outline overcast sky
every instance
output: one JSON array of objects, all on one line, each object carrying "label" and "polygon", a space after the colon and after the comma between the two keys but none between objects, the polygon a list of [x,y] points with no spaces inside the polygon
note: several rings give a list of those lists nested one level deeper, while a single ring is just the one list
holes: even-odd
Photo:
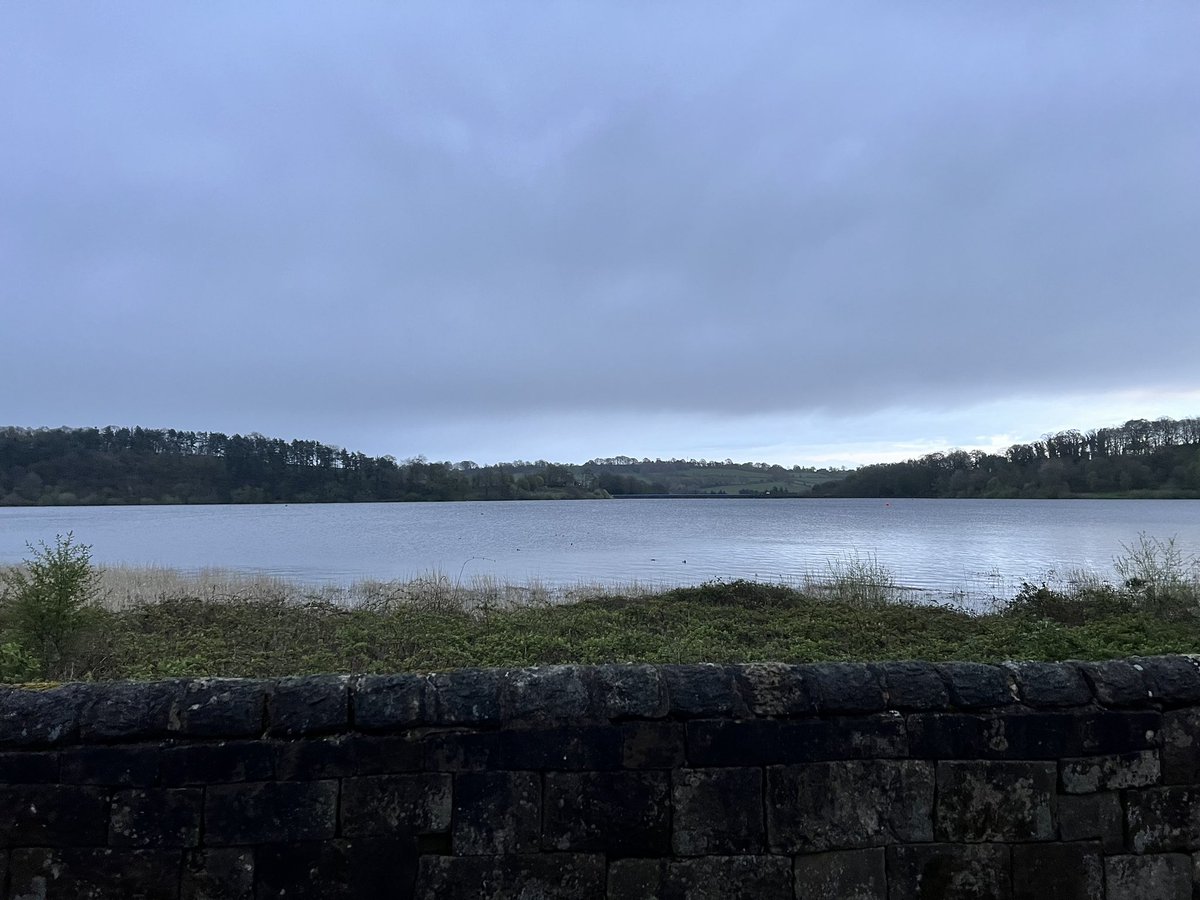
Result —
[{"label": "overcast sky", "polygon": [[850,465],[956,447],[1002,447],[1052,431],[1200,411],[1200,4],[1182,3],[534,3],[117,3],[2,3],[0,13],[0,424],[35,426],[125,424],[312,438],[375,454],[489,462],[523,457],[575,461],[620,454]]}]

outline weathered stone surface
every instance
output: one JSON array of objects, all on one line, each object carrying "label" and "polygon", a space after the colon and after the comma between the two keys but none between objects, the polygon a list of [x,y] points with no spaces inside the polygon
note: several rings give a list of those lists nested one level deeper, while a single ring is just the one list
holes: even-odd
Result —
[{"label": "weathered stone surface", "polygon": [[421,856],[414,898],[421,900],[443,900],[447,898],[471,898],[475,900],[513,900],[517,898],[567,900],[605,900],[605,861],[602,855],[573,853],[550,854],[484,857]]},{"label": "weathered stone surface", "polygon": [[1155,700],[1168,706],[1200,705],[1200,656],[1158,656],[1137,658],[1131,661],[1141,667],[1144,680]]},{"label": "weathered stone surface", "polygon": [[1013,900],[1044,900],[1049,897],[1058,900],[1105,900],[1102,850],[1099,843],[1015,845],[1012,849],[1012,876]]},{"label": "weathered stone surface", "polygon": [[1089,755],[1127,752],[1156,748],[1163,715],[1155,711],[1136,711],[1114,712],[1103,711],[1089,714],[1081,722],[1083,753]]},{"label": "weathered stone surface", "polygon": [[875,666],[884,687],[888,708],[907,711],[946,710],[949,706],[949,693],[945,682],[937,668],[932,664],[920,662],[887,662]]},{"label": "weathered stone surface", "polygon": [[1140,666],[1125,660],[1106,660],[1108,661],[1079,663],[1080,669],[1091,684],[1098,702],[1105,706],[1118,708],[1144,706],[1152,701],[1151,693]]},{"label": "weathered stone surface", "polygon": [[1105,869],[1107,900],[1159,900],[1189,900],[1192,896],[1191,860],[1185,853],[1141,856],[1110,856],[1105,859]]},{"label": "weathered stone surface", "polygon": [[383,731],[403,729],[431,722],[435,698],[428,676],[411,674],[362,676],[351,683],[351,703],[353,723],[358,728],[369,731]]},{"label": "weathered stone surface", "polygon": [[938,840],[951,842],[1030,841],[1054,840],[1056,833],[1055,811],[1057,768],[1054,763],[969,761],[965,762],[940,762],[937,768],[936,836]]},{"label": "weathered stone surface", "polygon": [[764,765],[855,759],[896,758],[907,754],[908,745],[905,721],[899,715],[886,713],[881,715],[779,722],[764,720],[701,720],[687,723],[688,762],[694,767]]},{"label": "weathered stone surface", "polygon": [[604,665],[595,668],[592,682],[593,708],[598,718],[614,720],[629,718],[660,718],[666,715],[668,707],[667,691],[662,675],[656,667],[648,665]]},{"label": "weathered stone surface", "polygon": [[501,763],[504,768],[516,770],[602,770],[619,768],[622,763],[623,750],[621,731],[609,726],[586,725],[504,730],[500,733]]},{"label": "weathered stone surface", "polygon": [[60,754],[56,752],[21,751],[16,752],[0,752],[0,784],[46,783],[57,782],[60,777]]},{"label": "weathered stone surface", "polygon": [[179,896],[180,856],[177,851],[117,850],[99,848],[35,849],[13,850],[10,868],[11,883],[9,896],[15,900],[40,900],[46,898],[94,899],[105,898],[137,898],[141,900],[174,900]]},{"label": "weathered stone surface", "polygon": [[188,851],[184,856],[180,887],[180,900],[254,900],[254,851],[242,848],[224,848]]},{"label": "weathered stone surface", "polygon": [[678,768],[685,764],[686,745],[684,724],[679,722],[651,721],[621,723],[622,749],[622,767],[633,769]]},{"label": "weathered stone surface", "polygon": [[77,747],[62,751],[61,778],[65,784],[97,784],[117,786],[148,786],[157,783],[160,771],[161,747],[158,743],[149,745]]},{"label": "weathered stone surface", "polygon": [[886,708],[885,694],[879,676],[873,668],[862,664],[840,663],[824,663],[802,666],[803,680],[808,686],[818,710],[824,713],[863,713],[880,712]]},{"label": "weathered stone surface", "polygon": [[1119,794],[1114,792],[1058,797],[1059,834],[1063,841],[1099,840],[1105,853],[1120,853],[1124,846],[1124,817]]},{"label": "weathered stone surface", "polygon": [[763,774],[761,769],[727,769],[677,770],[672,774],[672,801],[673,805],[672,846],[675,854],[681,856],[702,856],[762,852],[765,840],[765,824],[763,818]]},{"label": "weathered stone surface", "polygon": [[669,780],[665,773],[624,771],[612,772],[550,773],[546,775],[543,828],[543,848],[547,850],[596,851],[618,854],[663,855],[669,852],[671,837],[670,821]]},{"label": "weathered stone surface", "polygon": [[424,768],[425,750],[420,743],[405,736],[336,735],[336,736],[281,742],[273,744],[275,777],[279,780],[312,780],[366,774],[380,774],[419,771]]},{"label": "weathered stone surface", "polygon": [[449,831],[451,818],[451,776],[443,773],[421,773],[347,778],[342,781],[341,814],[342,833],[348,837],[396,834],[398,829],[412,834]]},{"label": "weathered stone surface", "polygon": [[467,772],[454,776],[451,845],[455,855],[495,855],[537,852],[540,848],[542,796],[540,775],[529,772]]},{"label": "weathered stone surface", "polygon": [[1194,787],[1173,786],[1125,792],[1126,832],[1130,848],[1137,854],[1200,850],[1200,788]]},{"label": "weathered stone surface", "polygon": [[734,856],[711,856],[686,860],[622,859],[610,863],[608,875],[608,900],[645,900],[649,898],[700,900],[793,900],[791,861],[784,857],[738,855]]},{"label": "weathered stone surface", "polygon": [[666,665],[660,669],[667,691],[669,713],[674,716],[690,718],[748,713],[735,683],[734,670],[729,667],[710,664],[691,665]]},{"label": "weathered stone surface", "polygon": [[1165,713],[1162,722],[1162,742],[1161,759],[1163,780],[1169,784],[1200,783],[1200,709],[1188,708]]},{"label": "weathered stone surface", "polygon": [[505,673],[501,685],[501,715],[507,721],[556,722],[567,720],[578,722],[588,717],[592,701],[583,667],[570,665],[551,665],[547,666],[518,669]]},{"label": "weathered stone surface", "polygon": [[270,734],[289,737],[345,731],[349,723],[349,679],[344,676],[326,675],[280,679],[271,686],[267,696],[268,726]]},{"label": "weathered stone surface", "polygon": [[745,705],[751,714],[762,717],[792,717],[813,714],[818,710],[804,679],[804,667],[777,663],[759,663],[740,666],[735,669],[735,682]]},{"label": "weathered stone surface", "polygon": [[1029,759],[1042,760],[1065,756],[1081,756],[1085,750],[1084,740],[1092,721],[1091,715],[1060,712],[1012,712],[1000,715],[992,714],[930,713],[909,715],[906,720],[909,733],[911,755],[920,758],[962,759]]},{"label": "weathered stone surface", "polygon": [[1016,689],[1009,671],[1005,667],[966,662],[952,662],[937,665],[947,683],[951,702],[956,707],[966,710],[1008,706],[1016,701]]},{"label": "weathered stone surface", "polygon": [[1081,707],[1089,704],[1094,700],[1090,686],[1077,666],[1069,663],[1018,662],[1004,664],[1015,679],[1020,700],[1031,707],[1042,708]]},{"label": "weathered stone surface", "polygon": [[180,705],[178,730],[183,734],[206,737],[248,737],[262,735],[264,728],[266,690],[263,682],[238,679],[197,679],[184,684]]},{"label": "weathered stone surface", "polygon": [[412,897],[418,859],[415,840],[405,836],[398,837],[274,844],[259,848],[255,852],[256,897],[286,900],[361,900],[365,898]]},{"label": "weathered stone surface", "polygon": [[1062,790],[1067,793],[1085,793],[1134,787],[1148,787],[1159,783],[1161,777],[1159,757],[1157,751],[1147,750],[1124,754],[1061,760],[1060,775]]},{"label": "weathered stone surface", "polygon": [[81,685],[71,684],[48,690],[30,690],[19,688],[0,688],[0,746],[21,747],[54,746],[72,742],[78,737],[80,712],[84,703],[91,699],[91,693]]},{"label": "weathered stone surface", "polygon": [[795,896],[801,898],[836,898],[840,900],[887,900],[885,849],[881,848],[837,851],[795,857]]},{"label": "weathered stone surface", "polygon": [[769,845],[776,853],[798,853],[877,846],[896,841],[927,841],[933,838],[932,813],[934,794],[933,766],[924,762],[875,760],[807,764],[807,765],[767,768],[767,820]]},{"label": "weathered stone surface", "polygon": [[211,786],[205,791],[204,838],[206,846],[219,846],[330,839],[334,836],[337,823],[338,784],[335,780],[309,782],[254,782]]},{"label": "weathered stone surface", "polygon": [[668,860],[660,858],[624,858],[611,861],[608,866],[606,900],[655,900],[663,896],[663,883],[667,875]]},{"label": "weathered stone surface", "polygon": [[497,723],[501,716],[500,698],[503,675],[499,670],[479,669],[461,669],[448,673],[437,673],[429,676],[429,686],[432,691],[433,709],[430,724],[441,725],[488,725]]},{"label": "weathered stone surface", "polygon": [[501,740],[498,732],[447,731],[428,734],[421,739],[424,755],[424,766],[427,770],[447,772],[468,771],[479,771],[502,768]]},{"label": "weathered stone surface", "polygon": [[0,785],[0,846],[31,846],[54,847],[104,845],[107,836],[108,802],[106,793],[101,788],[64,785]]},{"label": "weathered stone surface", "polygon": [[887,859],[889,894],[890,900],[1011,900],[1010,861],[1010,847],[1002,844],[924,844],[887,847]]},{"label": "weathered stone surface", "polygon": [[118,791],[113,795],[108,844],[113,847],[155,848],[195,847],[199,840],[204,791],[193,788],[188,789],[132,790]]},{"label": "weathered stone surface", "polygon": [[80,710],[80,738],[85,741],[131,741],[162,737],[178,732],[181,726],[181,706],[185,683],[177,681],[147,683],[127,682],[111,682],[92,686]]},{"label": "weathered stone surface", "polygon": [[163,749],[160,758],[161,782],[166,786],[178,786],[264,780],[274,777],[272,752],[269,745],[259,740],[175,746]]}]

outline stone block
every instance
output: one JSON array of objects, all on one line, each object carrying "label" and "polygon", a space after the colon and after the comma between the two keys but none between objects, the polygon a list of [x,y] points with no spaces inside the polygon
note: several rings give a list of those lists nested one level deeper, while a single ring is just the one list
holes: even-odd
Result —
[{"label": "stone block", "polygon": [[1162,721],[1162,746],[1161,755],[1163,780],[1169,784],[1200,784],[1200,708],[1187,708],[1164,713]]},{"label": "stone block", "polygon": [[819,711],[823,714],[849,713],[854,714],[882,712],[887,706],[881,679],[873,667],[857,663],[822,663],[802,666],[803,678]]},{"label": "stone block", "polygon": [[1162,715],[1156,711],[1136,711],[1114,712],[1103,711],[1086,715],[1081,723],[1083,735],[1083,754],[1088,755],[1131,752],[1139,750],[1156,748],[1162,723]]},{"label": "stone block", "polygon": [[766,805],[769,847],[776,853],[802,853],[878,846],[898,841],[927,841],[933,838],[932,813],[934,794],[934,772],[930,763],[911,761],[870,760],[822,763],[767,768]]},{"label": "stone block", "polygon": [[1119,793],[1114,792],[1059,796],[1058,801],[1059,833],[1063,841],[1099,840],[1105,853],[1121,853],[1124,846],[1124,816]]},{"label": "stone block", "polygon": [[342,783],[341,812],[341,833],[348,837],[391,835],[400,830],[411,833],[448,832],[451,821],[451,775],[436,773],[420,773],[356,777],[344,779]]},{"label": "stone block", "polygon": [[886,662],[876,666],[885,690],[888,708],[906,711],[921,711],[946,710],[949,706],[949,694],[945,681],[934,664],[919,662]]},{"label": "stone block", "polygon": [[108,844],[113,847],[154,848],[180,848],[195,847],[199,841],[203,803],[203,791],[197,788],[188,789],[132,790],[119,791],[113,794]]},{"label": "stone block", "polygon": [[421,741],[424,753],[424,767],[431,771],[451,772],[462,771],[481,771],[501,768],[501,740],[498,732],[451,731],[430,733],[424,736]]},{"label": "stone block", "polygon": [[1131,661],[1141,667],[1143,676],[1153,698],[1168,707],[1190,706],[1200,704],[1200,657],[1177,655],[1135,658]]},{"label": "stone block", "polygon": [[622,771],[618,772],[567,772],[546,774],[544,787],[543,848],[547,850],[604,852],[614,854],[664,855],[670,851],[671,833],[671,815],[669,781],[666,773]]},{"label": "stone block", "polygon": [[1163,854],[1140,856],[1122,855],[1106,857],[1105,862],[1107,900],[1190,900],[1193,895],[1193,888],[1190,857],[1184,854]]},{"label": "stone block", "polygon": [[682,769],[672,772],[672,847],[676,856],[709,856],[731,854],[762,853],[765,841],[765,825],[763,817],[763,772],[757,768],[723,768],[719,769]]},{"label": "stone block", "polygon": [[501,684],[501,715],[505,721],[554,722],[578,722],[588,717],[592,701],[588,682],[584,679],[584,667],[569,665],[551,665],[513,670],[504,674]]},{"label": "stone block", "polygon": [[179,895],[181,860],[177,850],[118,850],[99,848],[74,848],[64,849],[32,848],[13,850],[10,866],[10,896],[16,900],[32,900],[42,898],[135,898],[139,900],[175,900]]},{"label": "stone block", "polygon": [[427,855],[421,857],[414,897],[418,900],[443,900],[447,898],[470,898],[474,900],[513,900],[517,898],[567,900],[605,900],[605,857],[595,854],[555,853],[533,855],[456,857]]},{"label": "stone block", "polygon": [[1126,832],[1129,848],[1137,854],[1200,850],[1200,787],[1170,786],[1159,788],[1126,791],[1123,795],[1125,800]]},{"label": "stone block", "polygon": [[1086,707],[1094,700],[1090,686],[1077,666],[1070,663],[1019,662],[1005,664],[1015,679],[1019,698],[1026,705],[1036,708]]},{"label": "stone block", "polygon": [[663,896],[663,883],[667,876],[668,859],[659,858],[621,858],[612,860],[608,865],[606,900],[655,900]]},{"label": "stone block", "polygon": [[504,768],[516,770],[602,770],[619,768],[622,764],[623,744],[621,729],[609,725],[568,726],[505,730],[500,733],[501,761]]},{"label": "stone block", "polygon": [[24,747],[55,746],[73,742],[78,738],[80,713],[84,703],[90,700],[92,692],[82,685],[70,684],[47,690],[32,690],[21,688],[0,688],[0,747]]},{"label": "stone block", "polygon": [[947,683],[951,704],[956,708],[968,710],[1001,707],[1013,704],[1016,700],[1016,688],[1010,672],[1003,667],[969,662],[952,662],[937,665]]},{"label": "stone block", "polygon": [[655,860],[639,859],[619,860],[610,864],[608,900],[644,900],[648,898],[686,898],[690,900],[792,900],[792,867],[789,859],[775,856],[731,855],[678,860]]},{"label": "stone block", "polygon": [[366,774],[380,774],[419,771],[424,768],[424,748],[420,743],[405,736],[342,735],[273,743],[275,777],[279,780],[314,780]]},{"label": "stone block", "polygon": [[1135,787],[1147,787],[1159,784],[1161,777],[1159,757],[1157,751],[1145,750],[1132,753],[1062,760],[1060,764],[1060,779],[1063,792],[1075,794]]},{"label": "stone block", "polygon": [[164,737],[178,732],[181,726],[181,707],[185,684],[176,680],[150,683],[126,682],[108,682],[92,686],[80,711],[80,737],[84,742],[115,741],[135,741]]},{"label": "stone block", "polygon": [[965,761],[937,763],[936,837],[938,841],[955,842],[1033,841],[1053,840],[1056,836],[1056,819],[1055,814],[1057,767],[1054,763]]},{"label": "stone block", "polygon": [[184,855],[180,885],[180,900],[254,900],[254,851],[247,848],[223,848],[189,851]]},{"label": "stone block", "polygon": [[961,759],[994,758],[1002,755],[1008,748],[1005,720],[999,717],[957,713],[916,713],[905,718],[911,755],[915,758],[932,759]]},{"label": "stone block", "polygon": [[161,783],[165,786],[206,785],[223,783],[266,780],[274,777],[272,748],[266,742],[258,741],[223,742],[165,747],[160,756]]},{"label": "stone block", "polygon": [[54,783],[60,781],[60,754],[56,752],[19,751],[17,752],[0,752],[0,784]]},{"label": "stone block", "polygon": [[106,792],[102,788],[68,785],[0,785],[0,847],[30,846],[57,847],[103,845],[107,839],[109,805]]},{"label": "stone block", "polygon": [[116,746],[86,746],[63,750],[61,764],[61,778],[64,783],[121,786],[151,786],[157,783],[160,772],[161,748],[160,744]]},{"label": "stone block", "polygon": [[455,775],[453,784],[452,847],[456,856],[532,853],[539,851],[541,825],[542,795],[540,775],[529,772],[466,772]]},{"label": "stone block", "polygon": [[780,722],[767,720],[702,720],[687,723],[688,762],[694,767],[768,765],[856,759],[895,758],[908,754],[908,736],[904,719],[895,714],[886,713],[879,715]]},{"label": "stone block", "polygon": [[413,896],[418,857],[415,840],[407,835],[382,838],[272,844],[257,848],[255,854],[256,899],[277,898],[281,900],[359,900],[390,897],[405,898]]},{"label": "stone block", "polygon": [[501,717],[500,698],[503,673],[489,669],[462,669],[447,673],[438,673],[428,676],[433,699],[433,713],[430,724],[441,725],[488,725],[497,723]]},{"label": "stone block", "polygon": [[669,713],[673,716],[688,718],[742,714],[748,714],[735,682],[735,671],[732,667],[710,664],[668,665],[660,669],[667,691]]},{"label": "stone block", "polygon": [[205,679],[192,680],[184,685],[179,714],[179,732],[190,736],[211,737],[249,737],[261,735],[264,731],[266,688],[264,682],[241,679]]},{"label": "stone block", "polygon": [[836,898],[840,900],[887,900],[887,888],[885,850],[881,848],[839,851],[796,856],[794,868],[796,898]]},{"label": "stone block", "polygon": [[648,665],[605,665],[595,667],[592,681],[593,709],[596,716],[602,719],[616,720],[631,718],[660,718],[666,715],[668,708],[667,690],[662,675],[656,667]]},{"label": "stone block", "polygon": [[1052,712],[1033,712],[1029,713],[1011,713],[1003,717],[1004,747],[994,756],[1007,759],[1046,760],[1068,756],[1080,756],[1084,751],[1084,735],[1089,721],[1086,713]]},{"label": "stone block", "polygon": [[622,766],[631,769],[668,769],[681,767],[685,764],[686,746],[684,724],[679,722],[651,721],[621,722]]},{"label": "stone block", "polygon": [[804,679],[805,667],[778,663],[755,663],[736,667],[734,671],[736,685],[749,712],[755,716],[780,718],[814,715],[818,709]]},{"label": "stone block", "polygon": [[254,782],[210,786],[205,790],[204,838],[206,846],[220,846],[329,839],[334,836],[337,824],[338,783],[333,780],[309,782]]},{"label": "stone block", "polygon": [[336,733],[346,730],[349,724],[349,680],[346,676],[323,675],[280,679],[271,685],[267,698],[269,734],[289,737],[305,735]]},{"label": "stone block", "polygon": [[892,846],[887,848],[887,868],[890,900],[1011,900],[1010,847],[1002,844],[934,844]]},{"label": "stone block", "polygon": [[1097,701],[1102,705],[1108,707],[1125,708],[1149,705],[1153,698],[1144,677],[1142,668],[1136,664],[1125,660],[1108,660],[1099,662],[1086,662],[1078,664],[1083,673],[1090,683]]},{"label": "stone block", "polygon": [[384,731],[405,729],[430,723],[435,697],[427,676],[412,674],[362,676],[350,683],[352,718],[355,726],[366,731]]},{"label": "stone block", "polygon": [[1013,900],[1105,900],[1103,856],[1099,843],[1070,843],[1017,845],[1011,848]]}]

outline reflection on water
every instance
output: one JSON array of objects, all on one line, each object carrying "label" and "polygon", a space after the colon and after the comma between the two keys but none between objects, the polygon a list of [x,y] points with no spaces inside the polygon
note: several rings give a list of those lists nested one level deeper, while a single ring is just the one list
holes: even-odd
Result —
[{"label": "reflection on water", "polygon": [[1186,551],[1200,550],[1200,501],[806,500],[666,500],[231,506],[0,508],[0,564],[27,556],[26,544],[72,530],[79,541],[92,545],[97,563],[165,566],[192,572],[211,567],[275,575],[306,582],[343,583],[358,579],[412,578],[437,571],[460,580],[483,574],[511,582],[539,580],[552,586],[585,582],[673,585],[734,578],[793,581],[822,576],[855,553],[889,569],[899,584],[937,598],[1011,596],[1023,581],[1063,582],[1079,569],[1109,575],[1113,557],[1142,533],[1161,538],[1176,537]]}]

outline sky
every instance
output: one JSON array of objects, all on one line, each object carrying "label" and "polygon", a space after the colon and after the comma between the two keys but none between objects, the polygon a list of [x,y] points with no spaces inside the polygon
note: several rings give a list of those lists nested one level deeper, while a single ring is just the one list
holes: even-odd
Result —
[{"label": "sky", "polygon": [[100,4],[0,3],[0,423],[32,427],[136,425],[314,439],[375,455],[477,461],[662,456],[850,466],[957,447],[999,449],[1055,431],[1200,412],[1200,6],[1192,2],[818,3],[521,2],[174,4],[116,1]]}]

